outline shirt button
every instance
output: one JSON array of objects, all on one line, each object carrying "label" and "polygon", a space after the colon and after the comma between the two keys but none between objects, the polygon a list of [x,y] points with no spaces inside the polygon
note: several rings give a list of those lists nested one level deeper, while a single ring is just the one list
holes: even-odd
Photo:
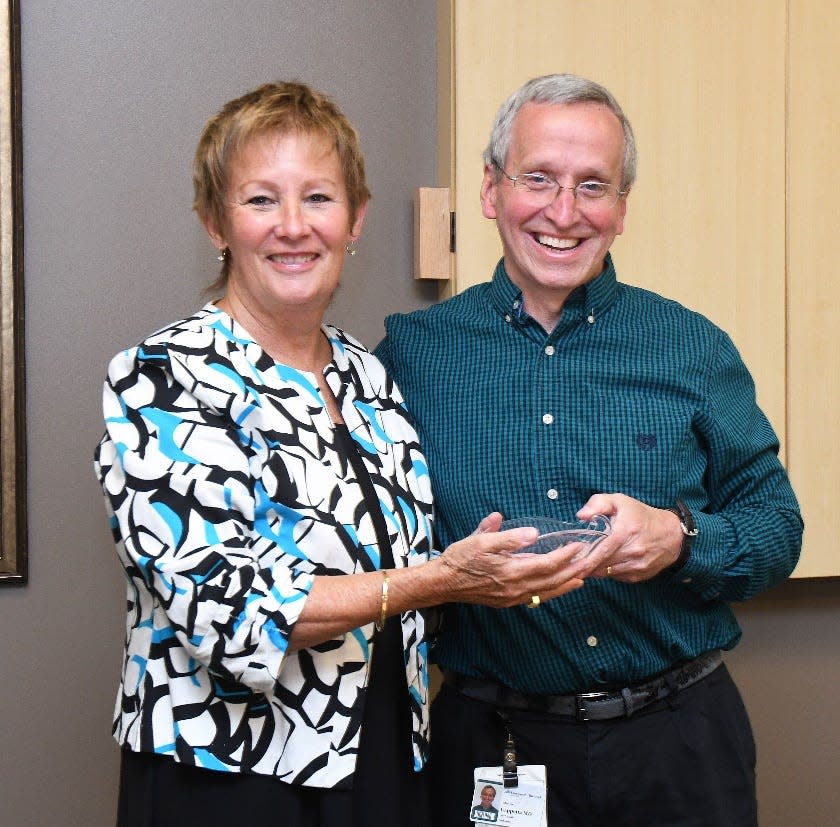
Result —
[{"label": "shirt button", "polygon": [[555,347],[551,345],[549,345],[545,347],[544,351],[545,355],[549,356],[553,356],[555,353]]},{"label": "shirt button", "polygon": [[509,323],[511,322],[511,318],[510,314],[505,314],[504,318],[507,323]]},{"label": "shirt button", "polygon": [[547,491],[547,497],[552,500],[556,500],[559,496],[557,490],[552,488]]},{"label": "shirt button", "polygon": [[588,637],[587,636],[586,642],[590,647],[594,647],[598,645],[598,640],[596,636],[592,635]]},{"label": "shirt button", "polygon": [[542,416],[542,422],[547,425],[553,424],[554,419],[553,414],[547,413]]}]

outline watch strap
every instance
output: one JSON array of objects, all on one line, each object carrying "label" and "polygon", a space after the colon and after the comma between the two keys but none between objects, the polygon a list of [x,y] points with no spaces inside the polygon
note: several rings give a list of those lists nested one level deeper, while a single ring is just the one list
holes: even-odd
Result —
[{"label": "watch strap", "polygon": [[695,538],[699,532],[692,514],[685,504],[682,499],[677,499],[674,506],[666,509],[677,515],[683,535],[680,551],[676,561],[667,570],[671,572],[677,572],[683,568],[688,561],[693,543]]}]

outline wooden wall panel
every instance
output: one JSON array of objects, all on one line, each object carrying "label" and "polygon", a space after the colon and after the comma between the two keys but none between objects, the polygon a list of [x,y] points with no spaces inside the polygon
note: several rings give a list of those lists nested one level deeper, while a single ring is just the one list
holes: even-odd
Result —
[{"label": "wooden wall panel", "polygon": [[482,172],[481,156],[495,112],[502,100],[522,82],[535,75],[566,71],[582,74],[604,84],[616,95],[634,126],[640,155],[638,181],[629,197],[625,233],[613,247],[619,278],[675,298],[708,316],[731,334],[756,378],[761,403],[780,435],[785,431],[785,310],[784,225],[785,12],[783,2],[715,0],[599,0],[544,3],[540,0],[452,0],[452,19],[454,91],[454,187],[458,221],[455,292],[488,278],[501,250],[493,223],[481,217],[478,195]]},{"label": "wooden wall panel", "polygon": [[787,251],[789,320],[788,363],[789,385],[788,418],[789,469],[806,519],[805,548],[796,576],[808,577],[840,574],[837,507],[840,490],[840,311],[836,270],[840,232],[840,211],[837,206],[840,184],[840,113],[837,90],[840,85],[840,63],[837,46],[840,41],[840,4],[834,0],[791,0],[790,7],[789,62],[788,173],[787,177],[788,227]]}]

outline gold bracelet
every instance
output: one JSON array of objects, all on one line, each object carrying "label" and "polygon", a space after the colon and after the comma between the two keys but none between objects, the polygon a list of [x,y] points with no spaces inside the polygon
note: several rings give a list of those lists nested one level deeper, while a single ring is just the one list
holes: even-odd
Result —
[{"label": "gold bracelet", "polygon": [[386,570],[382,570],[381,599],[381,606],[379,620],[375,622],[375,627],[377,631],[382,631],[386,623],[388,603],[390,578]]}]

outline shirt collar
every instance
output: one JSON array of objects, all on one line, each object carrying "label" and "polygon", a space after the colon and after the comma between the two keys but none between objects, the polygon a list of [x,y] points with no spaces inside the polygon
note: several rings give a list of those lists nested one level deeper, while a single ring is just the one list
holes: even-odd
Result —
[{"label": "shirt collar", "polygon": [[[563,317],[576,320],[584,317],[591,325],[614,303],[618,292],[617,278],[611,255],[607,253],[604,268],[596,278],[573,291],[568,298],[563,309]],[[493,274],[491,289],[491,301],[498,312],[512,320],[521,320],[527,317],[522,291],[511,281],[506,271],[503,257],[498,263]]]}]

